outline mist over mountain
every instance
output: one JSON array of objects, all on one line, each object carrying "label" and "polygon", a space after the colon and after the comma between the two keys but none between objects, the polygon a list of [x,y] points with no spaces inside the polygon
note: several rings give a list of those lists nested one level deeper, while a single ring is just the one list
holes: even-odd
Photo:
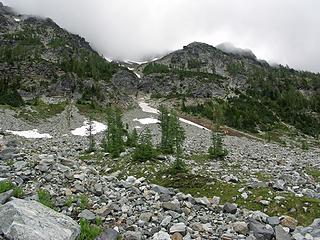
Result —
[{"label": "mist over mountain", "polygon": [[[257,48],[241,40],[247,32],[235,36],[223,36],[233,40],[234,45],[212,35],[205,41],[193,41],[213,31],[221,22],[206,22],[220,18],[206,13],[211,3],[205,0],[189,1],[151,1],[126,1],[44,1],[31,0],[26,2],[16,1],[18,9],[0,5],[0,240],[104,240],[129,239],[133,240],[250,239],[262,240],[287,239],[319,239],[320,217],[320,74],[297,70],[280,64],[275,66],[263,60]],[[225,2],[233,2],[244,15],[248,7],[241,1],[215,2],[214,7],[225,6]],[[106,11],[110,21],[97,21]],[[29,15],[18,10],[19,6],[33,14]],[[253,41],[263,45],[268,41]],[[216,46],[213,39],[223,43]],[[271,41],[267,47],[276,44]],[[269,28],[267,33],[274,36]]]},{"label": "mist over mountain", "polygon": [[204,42],[215,45],[225,42],[231,42],[237,47],[251,49],[259,59],[264,59],[270,62],[275,62],[296,68],[318,72],[320,68],[318,62],[320,58],[320,49],[318,45],[320,34],[319,28],[320,16],[317,11],[320,7],[320,2],[316,0],[311,0],[307,2],[296,0],[271,1],[264,0],[260,1],[248,0],[241,1],[233,0],[220,1],[214,0],[203,0],[199,1],[185,0],[157,0],[153,1],[143,0],[136,1],[122,0],[112,0],[106,1],[94,0],[89,2],[82,0],[57,1],[41,0],[6,0],[3,2],[17,9],[21,12],[49,17],[56,21],[61,27],[85,37],[101,54],[112,59],[142,61],[147,57],[160,55],[180,48],[184,45],[194,41]]}]

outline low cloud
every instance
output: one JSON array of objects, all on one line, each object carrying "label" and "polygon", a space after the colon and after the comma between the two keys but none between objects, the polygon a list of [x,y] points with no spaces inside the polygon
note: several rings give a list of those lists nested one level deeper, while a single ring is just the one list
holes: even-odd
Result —
[{"label": "low cloud", "polygon": [[251,49],[257,57],[301,69],[320,72],[320,49],[318,45],[320,38],[320,15],[318,11],[320,7],[320,0],[283,0],[279,1],[275,0],[177,0],[95,0],[88,1],[76,0],[3,0],[4,4],[11,6],[24,13],[38,15],[52,18],[62,27],[74,33],[81,35],[87,39],[95,49],[105,56],[114,59],[143,61],[146,57],[154,57],[179,48],[193,41],[200,41],[215,45],[225,42],[231,42],[237,47]]}]

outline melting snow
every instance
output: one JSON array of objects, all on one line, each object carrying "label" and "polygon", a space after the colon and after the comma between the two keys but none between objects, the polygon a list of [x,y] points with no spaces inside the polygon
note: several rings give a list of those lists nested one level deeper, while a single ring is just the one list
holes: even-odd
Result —
[{"label": "melting snow", "polygon": [[[85,121],[83,126],[75,129],[70,132],[74,135],[81,136],[88,136],[89,132],[88,133],[89,123],[88,121]],[[107,128],[107,126],[102,123],[96,121],[92,121],[92,128],[93,126],[92,134],[96,134],[100,132],[105,131]]]},{"label": "melting snow", "polygon": [[141,78],[141,75],[134,71],[134,68],[127,67],[128,70],[133,72],[138,78]]},{"label": "melting snow", "polygon": [[136,72],[133,73],[139,78],[141,78],[141,75]]},{"label": "melting snow", "polygon": [[[151,113],[155,114],[159,114],[159,111],[157,109],[150,107],[147,103],[143,102],[139,102],[139,105],[143,112]],[[183,118],[179,118],[180,121],[187,124],[192,125],[201,129],[206,129],[204,130],[210,131],[210,130],[200,125],[188,120]],[[157,121],[159,122],[158,119]]]},{"label": "melting snow", "polygon": [[48,138],[52,138],[52,136],[48,134],[44,133],[44,134],[39,133],[37,129],[33,129],[33,130],[22,131],[18,131],[6,130],[6,132],[12,133],[12,134],[27,138],[32,139]]},{"label": "melting snow", "polygon": [[147,103],[143,102],[139,102],[139,105],[143,112],[151,113],[156,114],[160,113],[159,112],[157,109],[150,107]]},{"label": "melting snow", "polygon": [[192,125],[199,128],[204,129],[208,131],[210,131],[210,130],[200,125],[188,120],[183,118],[179,118],[180,121],[187,124]]},{"label": "melting snow", "polygon": [[154,124],[159,123],[159,120],[154,118],[143,118],[141,119],[133,119],[133,121],[135,121],[139,122],[144,125],[149,124]]},{"label": "melting snow", "polygon": [[20,22],[22,20],[18,18],[14,18],[14,19],[16,22]]}]

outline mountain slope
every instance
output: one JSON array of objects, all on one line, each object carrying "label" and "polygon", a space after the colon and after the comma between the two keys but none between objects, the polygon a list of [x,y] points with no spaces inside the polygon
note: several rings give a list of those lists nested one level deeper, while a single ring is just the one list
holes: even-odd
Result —
[{"label": "mountain slope", "polygon": [[[138,71],[143,74],[140,87],[143,91],[152,93],[154,97],[186,98],[194,99],[191,105],[184,101],[183,106],[184,111],[206,117],[210,119],[215,118],[215,108],[219,108],[223,113],[223,122],[232,127],[251,132],[269,131],[290,125],[309,135],[318,136],[320,132],[320,74],[298,71],[283,66],[273,67],[262,61],[258,60],[250,55],[242,54],[227,53],[207,44],[195,42],[158,60],[138,67]],[[194,100],[198,101],[199,105],[194,105]]]},{"label": "mountain slope", "polygon": [[127,101],[126,94],[120,93],[118,88],[112,82],[112,76],[122,69],[117,64],[108,62],[90,47],[89,43],[79,36],[72,34],[61,28],[50,19],[43,19],[30,16],[20,15],[9,8],[0,5],[0,19],[1,23],[0,32],[0,68],[2,73],[0,77],[0,93],[1,91],[0,104],[9,103],[12,105],[22,105],[24,100],[42,96],[67,96],[82,100],[88,100],[92,99],[102,103],[123,102]]}]

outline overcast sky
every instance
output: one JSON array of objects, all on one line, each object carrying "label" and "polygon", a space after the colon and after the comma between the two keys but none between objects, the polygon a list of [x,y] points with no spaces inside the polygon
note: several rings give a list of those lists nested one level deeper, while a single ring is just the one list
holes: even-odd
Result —
[{"label": "overcast sky", "polygon": [[87,39],[95,49],[105,56],[113,59],[130,60],[140,60],[147,56],[153,56],[177,49],[193,41],[199,41],[214,45],[224,42],[232,42],[236,47],[249,48],[260,58],[296,68],[320,72],[320,49],[318,45],[320,41],[320,0],[314,0],[85,0],[2,0],[5,5],[9,5],[25,13],[50,17],[62,27],[74,33],[81,35]]}]

